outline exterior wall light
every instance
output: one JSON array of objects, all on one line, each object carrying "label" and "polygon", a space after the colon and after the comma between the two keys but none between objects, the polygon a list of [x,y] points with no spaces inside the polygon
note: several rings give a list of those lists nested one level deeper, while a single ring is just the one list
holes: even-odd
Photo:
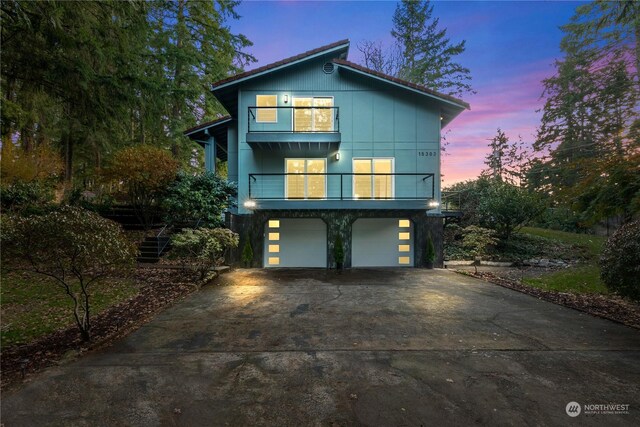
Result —
[{"label": "exterior wall light", "polygon": [[289,99],[289,95],[287,94],[285,94],[284,97],[284,102],[285,104],[288,103]]},{"label": "exterior wall light", "polygon": [[438,201],[434,200],[432,200],[428,202],[428,207],[432,209],[434,209],[438,207],[440,205]]},{"label": "exterior wall light", "polygon": [[247,209],[255,209],[257,205],[255,201],[256,200],[247,199],[243,204],[243,206]]},{"label": "exterior wall light", "polygon": [[340,160],[340,153],[338,152],[336,153],[335,154],[335,159],[336,161]]}]

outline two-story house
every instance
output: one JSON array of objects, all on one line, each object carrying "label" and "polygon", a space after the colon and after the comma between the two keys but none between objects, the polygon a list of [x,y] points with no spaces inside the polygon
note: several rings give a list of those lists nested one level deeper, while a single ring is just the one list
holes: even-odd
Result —
[{"label": "two-story house", "polygon": [[228,226],[241,235],[241,242],[250,239],[257,264],[266,267],[334,267],[333,247],[339,235],[343,243],[345,267],[423,266],[427,238],[431,237],[438,254],[436,264],[441,264],[443,221],[440,211],[440,181],[441,129],[469,106],[463,101],[399,79],[373,71],[348,61],[349,40],[342,40],[217,82],[211,90],[230,115],[188,130],[184,133],[205,147],[206,168],[214,171],[216,158],[228,161],[228,179],[238,183],[238,204],[228,215]]}]

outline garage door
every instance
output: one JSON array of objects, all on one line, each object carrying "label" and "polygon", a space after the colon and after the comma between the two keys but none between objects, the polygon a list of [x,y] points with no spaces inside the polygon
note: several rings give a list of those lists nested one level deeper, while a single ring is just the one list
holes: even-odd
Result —
[{"label": "garage door", "polygon": [[320,219],[271,219],[267,221],[265,232],[265,242],[264,267],[327,267],[327,233],[326,224]]},{"label": "garage door", "polygon": [[385,218],[381,219],[359,219],[354,222],[352,229],[352,267],[410,267],[414,265],[413,255],[414,251],[413,238],[413,228],[410,220],[399,218]]}]

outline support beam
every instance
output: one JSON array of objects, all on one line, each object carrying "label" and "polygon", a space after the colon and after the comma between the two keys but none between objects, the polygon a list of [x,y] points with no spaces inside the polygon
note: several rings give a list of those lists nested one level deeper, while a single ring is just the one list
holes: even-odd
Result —
[{"label": "support beam", "polygon": [[205,152],[205,170],[215,173],[216,171],[216,142],[214,136],[209,136],[204,146]]}]

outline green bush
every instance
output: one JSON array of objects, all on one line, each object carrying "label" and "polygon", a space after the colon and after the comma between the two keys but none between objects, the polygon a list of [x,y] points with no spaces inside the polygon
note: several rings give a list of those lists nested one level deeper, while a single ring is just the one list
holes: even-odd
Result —
[{"label": "green bush", "polygon": [[227,251],[238,246],[239,238],[237,234],[227,229],[221,228],[207,229],[209,228],[201,228],[199,229],[186,229],[180,233],[172,237],[173,252],[175,256],[189,261],[200,275],[200,280],[204,280],[212,267],[222,265]]},{"label": "green bush", "polygon": [[342,264],[344,261],[344,249],[342,239],[340,235],[338,235],[334,244],[333,253],[335,262],[338,264]]},{"label": "green bush", "polygon": [[489,249],[497,244],[498,240],[495,236],[496,232],[493,230],[472,225],[464,228],[463,233],[464,235],[462,243],[463,246],[472,257],[479,257],[486,256]]},{"label": "green bush", "polygon": [[432,267],[436,257],[436,254],[433,241],[433,240],[430,233],[427,237],[426,245],[425,249],[424,260],[428,267]]},{"label": "green bush", "polygon": [[22,181],[13,181],[15,182],[0,187],[0,206],[3,211],[23,212],[28,213],[33,210],[37,210],[45,207],[53,201],[54,193],[53,186],[46,182],[38,181],[32,181],[28,182]]},{"label": "green bush", "polygon": [[175,180],[168,188],[163,202],[168,222],[177,223],[200,219],[210,226],[219,227],[223,225],[222,212],[234,203],[234,197],[237,193],[236,186],[211,172],[207,172],[196,175],[180,172]]},{"label": "green bush", "polygon": [[548,208],[537,218],[532,222],[532,226],[561,231],[577,233],[585,233],[589,229],[584,224],[582,217],[576,212],[570,209],[561,207],[557,207],[553,208]]},{"label": "green bush", "polygon": [[495,230],[499,238],[508,240],[513,232],[534,218],[541,214],[544,210],[544,205],[540,198],[536,194],[524,189],[502,181],[492,180],[489,186],[481,192],[482,198],[479,203],[478,210],[481,226]]},{"label": "green bush", "polygon": [[81,208],[66,206],[42,215],[16,216],[4,218],[0,239],[3,250],[3,268],[29,271],[54,278],[61,291],[67,294],[73,302],[73,309],[74,318],[84,340],[90,340],[90,298],[93,285],[103,279],[126,268],[133,266],[137,250],[128,240],[119,225],[96,214]]},{"label": "green bush", "polygon": [[610,290],[619,294],[640,301],[640,220],[636,220],[620,227],[608,240],[600,260],[601,272],[601,276],[603,281]]},{"label": "green bush", "polygon": [[253,263],[253,260],[254,256],[251,244],[249,239],[247,236],[244,246],[243,246],[241,258],[243,263],[246,267],[251,267]]}]

